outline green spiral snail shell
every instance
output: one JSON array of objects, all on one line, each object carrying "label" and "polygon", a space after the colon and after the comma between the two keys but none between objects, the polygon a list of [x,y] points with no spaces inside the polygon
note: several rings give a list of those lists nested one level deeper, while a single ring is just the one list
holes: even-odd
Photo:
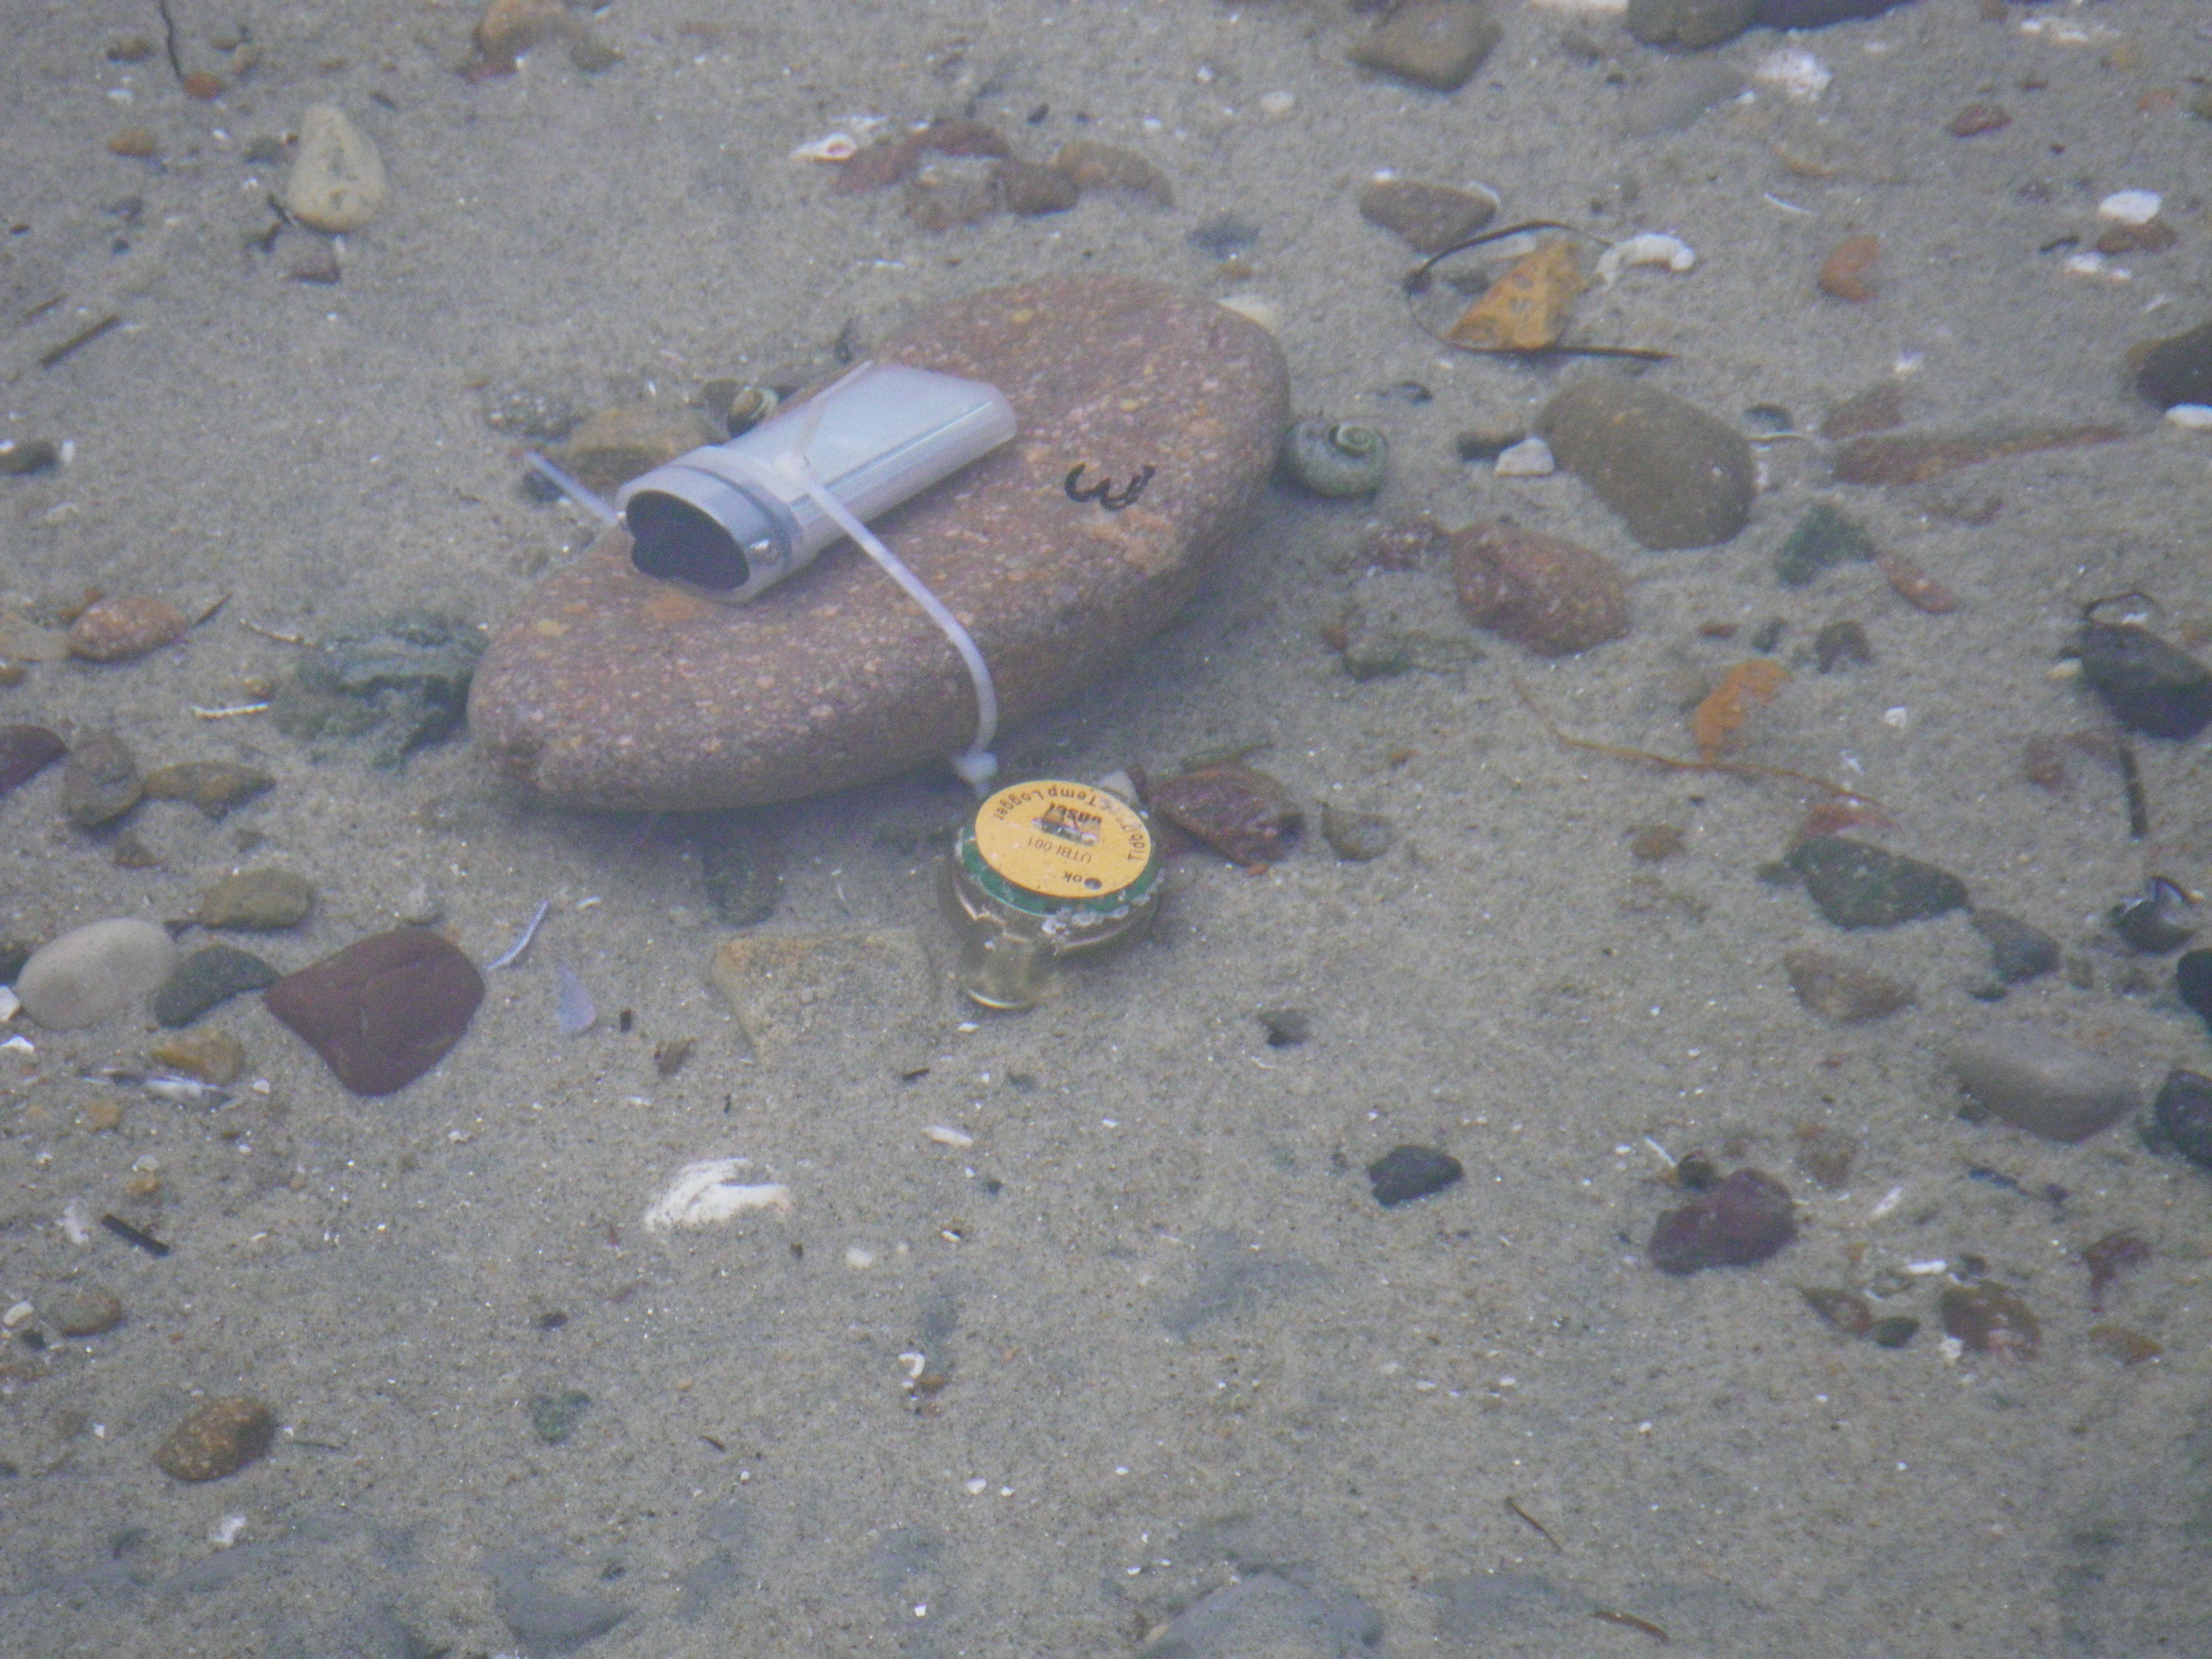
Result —
[{"label": "green spiral snail shell", "polygon": [[1349,498],[1372,495],[1381,488],[1388,473],[1389,447],[1386,436],[1376,428],[1316,418],[1295,422],[1285,434],[1282,456],[1286,471],[1306,489],[1325,497]]}]

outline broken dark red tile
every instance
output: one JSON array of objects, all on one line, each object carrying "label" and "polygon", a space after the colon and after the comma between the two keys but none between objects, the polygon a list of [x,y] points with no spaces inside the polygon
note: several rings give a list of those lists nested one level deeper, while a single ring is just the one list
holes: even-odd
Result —
[{"label": "broken dark red tile", "polygon": [[1280,859],[1303,825],[1302,812],[1280,781],[1255,769],[1232,763],[1198,769],[1154,783],[1147,805],[1188,834],[1235,862],[1248,867],[1264,866]]},{"label": "broken dark red tile", "polygon": [[1794,1203],[1787,1188],[1771,1177],[1753,1170],[1739,1170],[1691,1202],[1661,1215],[1648,1249],[1653,1265],[1668,1273],[1686,1275],[1712,1267],[1754,1265],[1777,1254],[1795,1238]]},{"label": "broken dark red tile", "polygon": [[264,996],[268,1009],[316,1050],[346,1088],[361,1096],[380,1096],[398,1091],[436,1066],[463,1035],[484,993],[484,981],[468,957],[441,935],[426,929],[400,928],[369,937],[278,981]]}]

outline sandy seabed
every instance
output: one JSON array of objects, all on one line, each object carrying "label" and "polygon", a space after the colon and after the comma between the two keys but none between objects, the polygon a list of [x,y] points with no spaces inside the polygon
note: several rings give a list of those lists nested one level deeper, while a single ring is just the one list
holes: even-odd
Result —
[{"label": "sandy seabed", "polygon": [[[2052,680],[2081,604],[2133,587],[2179,630],[2211,620],[2212,450],[2129,391],[2122,356],[2212,313],[2203,209],[2212,127],[2185,107],[2212,68],[2203,11],[2185,0],[2014,8],[1919,0],[1880,19],[1711,53],[1747,74],[1778,49],[1816,53],[1834,77],[1814,102],[1755,82],[1684,131],[1626,137],[1623,109],[1681,71],[1613,19],[1504,5],[1504,40],[1449,98],[1353,69],[1345,47],[1366,24],[1332,4],[722,4],[620,0],[593,25],[617,66],[584,75],[556,46],[470,85],[458,74],[473,16],[445,4],[173,3],[190,68],[222,61],[205,43],[242,23],[262,52],[212,103],[189,101],[160,54],[130,66],[104,51],[161,29],[150,6],[15,0],[0,69],[5,434],[73,445],[58,472],[0,481],[0,590],[19,608],[100,587],[229,593],[185,643],[130,665],[41,665],[0,707],[67,733],[112,726],[144,759],[236,758],[279,787],[222,823],[142,808],[160,868],[126,871],[58,813],[58,772],[11,796],[9,929],[28,939],[109,915],[176,915],[246,860],[310,875],[310,921],[259,947],[289,969],[390,922],[426,884],[480,962],[543,900],[553,915],[444,1066],[398,1097],[348,1095],[251,1001],[216,1022],[270,1086],[217,1113],[132,1096],[118,1131],[85,1120],[85,1071],[140,1062],[147,1034],[125,1019],[0,1058],[0,1300],[97,1279],[126,1322],[58,1344],[0,1392],[0,1650],[12,1655],[1115,1655],[1231,1579],[1272,1573],[1333,1613],[1305,1646],[1246,1632],[1190,1653],[1843,1658],[2212,1652],[2211,1183],[2127,1126],[2071,1148],[1962,1121],[1939,1054],[1948,1036],[2033,1021],[2124,1060],[2148,1095],[2168,1066],[2206,1066],[2203,1026],[2099,944],[2098,916],[2152,872],[2212,882],[2203,749],[2142,744],[2153,835],[2131,842],[2115,781],[2094,762],[2062,794],[2021,773],[2023,740],[2097,726],[2079,687]],[[1016,736],[1010,767],[1090,776],[1267,738],[1256,757],[1300,795],[1389,813],[1403,836],[1379,861],[1338,864],[1317,839],[1257,876],[1199,855],[1176,866],[1164,925],[1031,1015],[963,1024],[948,985],[906,1005],[830,996],[751,1053],[704,971],[719,935],[693,852],[663,823],[580,818],[500,787],[464,742],[397,774],[323,763],[254,720],[192,717],[282,670],[289,648],[235,624],[310,635],[417,605],[492,623],[585,526],[519,494],[513,441],[487,428],[487,396],[517,385],[582,407],[818,356],[938,301],[1043,271],[1120,269],[1277,313],[1300,411],[1372,422],[1397,465],[1372,504],[1322,506],[1279,489],[1197,604],[1108,683]],[[2118,422],[2125,441],[2016,458],[1917,489],[1835,497],[1963,600],[1933,617],[1909,608],[1869,566],[1784,589],[1771,556],[1827,477],[1826,446],[1766,448],[1767,487],[1741,535],[1719,549],[1652,554],[1572,478],[1501,480],[1458,459],[1463,427],[1528,416],[1564,376],[1594,371],[1444,355],[1408,320],[1405,248],[1362,221],[1358,188],[1376,168],[1499,192],[1510,216],[1673,232],[1698,253],[1692,272],[1637,270],[1577,317],[1589,335],[1675,354],[1654,382],[1726,416],[1778,404],[1805,427],[1896,373],[1915,425]],[[1861,621],[1875,661],[1800,674],[1756,725],[1750,758],[1847,776],[1890,808],[1889,843],[2043,927],[2095,968],[1976,1002],[1987,948],[1962,916],[1845,938],[1764,883],[1802,797],[1770,784],[1666,774],[1561,750],[1515,681],[1566,727],[1686,753],[1681,690],[1786,622],[1785,660],[1839,618]],[[1342,561],[1372,517],[1510,515],[1620,560],[1636,576],[1634,632],[1588,657],[1353,683],[1316,635],[1346,599],[1449,626],[1443,575],[1356,576]],[[998,122],[1031,160],[1086,135],[1140,151],[1177,200],[924,232],[896,196],[831,197],[824,168],[787,158],[856,115]],[[957,817],[949,779],[921,775],[769,815],[792,850],[771,927],[912,930],[945,960],[927,857],[879,832]],[[337,102],[375,138],[393,188],[388,213],[349,237],[337,287],[287,282],[248,245],[282,176],[243,158],[255,139]],[[1662,1146],[1768,1170],[1800,1200],[1800,1236],[1758,1267],[1683,1279],[1645,1261]],[[1929,1274],[1883,1304],[1923,1322],[1895,1352],[1820,1323],[1802,1287],[1978,1256],[2043,1324],[2027,1364],[1946,1355]],[[171,1482],[153,1450],[197,1394],[250,1394],[284,1425],[271,1455],[230,1479]],[[1779,968],[1785,950],[1831,948],[1917,984],[1914,1007],[1839,1030],[1800,1007]],[[640,1218],[678,1168],[742,1156],[793,1211],[649,1237]],[[2067,274],[2100,199],[2163,192],[2174,248],[2116,261],[2131,278]],[[1386,1212],[1363,1168],[1402,1141],[1462,1160],[1463,1182]],[[1850,234],[1883,240],[1870,304],[1824,299],[1820,257]],[[2152,1261],[2089,1309],[2083,1246],[2131,1230]],[[61,1209],[127,1209],[173,1246],[74,1245]],[[1848,1184],[1824,1188],[1792,1161],[1817,1124],[1857,1146]],[[1258,233],[1227,275],[1188,233],[1224,214]],[[2100,1316],[2154,1339],[2163,1358],[2126,1369],[2089,1339]],[[584,979],[604,1018],[560,1036],[556,961]],[[1687,851],[1639,876],[1635,826],[1668,823]],[[590,1399],[562,1443],[533,1431],[532,1402]],[[1313,1035],[1271,1048],[1254,1011],[1298,1006]],[[1944,125],[1974,98],[2013,123],[1967,141]],[[111,309],[124,319],[48,368],[39,359]],[[157,136],[158,161],[111,154],[120,128]]]}]

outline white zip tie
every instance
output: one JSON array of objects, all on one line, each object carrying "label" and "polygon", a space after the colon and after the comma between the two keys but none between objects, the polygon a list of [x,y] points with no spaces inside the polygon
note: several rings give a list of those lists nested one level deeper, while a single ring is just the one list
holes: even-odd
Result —
[{"label": "white zip tie", "polygon": [[542,453],[533,449],[524,452],[524,459],[571,500],[605,525],[611,526],[618,522],[619,516],[608,501]]}]

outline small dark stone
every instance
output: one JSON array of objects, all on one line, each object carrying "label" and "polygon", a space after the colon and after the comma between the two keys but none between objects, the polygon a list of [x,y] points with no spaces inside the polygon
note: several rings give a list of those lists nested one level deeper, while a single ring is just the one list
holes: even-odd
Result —
[{"label": "small dark stone", "polygon": [[1685,1190],[1694,1193],[1708,1191],[1722,1183],[1723,1178],[1716,1163],[1702,1154],[1692,1153],[1685,1156],[1674,1166],[1674,1174],[1676,1182]]},{"label": "small dark stone", "polygon": [[1881,1346],[1893,1349],[1901,1348],[1910,1342],[1919,1328],[1919,1321],[1915,1317],[1899,1315],[1888,1316],[1877,1321],[1869,1328],[1868,1336]]},{"label": "small dark stone", "polygon": [[698,836],[702,886],[721,923],[730,927],[746,927],[764,921],[775,912],[781,896],[783,858],[780,842],[772,828],[745,814],[702,814]]},{"label": "small dark stone", "polygon": [[1826,569],[1847,562],[1873,562],[1880,552],[1863,527],[1839,507],[1824,500],[1809,506],[1776,555],[1776,574],[1785,586],[1803,587]]},{"label": "small dark stone", "polygon": [[82,830],[91,830],[119,818],[136,806],[143,794],[143,784],[135,757],[126,744],[113,732],[100,732],[81,738],[71,751],[63,775],[64,809],[70,823]]},{"label": "small dark stone", "polygon": [[1449,93],[1464,84],[1502,38],[1503,29],[1484,8],[1468,0],[1405,0],[1349,50],[1352,62],[1434,91]]},{"label": "small dark stone", "polygon": [[314,889],[298,873],[270,866],[223,876],[198,897],[191,918],[205,927],[276,932],[295,926],[306,917],[313,904]]},{"label": "small dark stone", "polygon": [[1795,30],[1817,28],[1840,22],[1873,18],[1901,3],[1905,0],[1759,0],[1757,22],[1775,30]]},{"label": "small dark stone", "polygon": [[2040,1323],[2021,1297],[2000,1284],[1985,1282],[1968,1286],[1953,1286],[1943,1291],[1940,1304],[1944,1330],[1972,1352],[2020,1360],[2033,1358],[2039,1351]]},{"label": "small dark stone", "polygon": [[1840,1190],[1845,1188],[1859,1145],[1855,1138],[1845,1133],[1820,1123],[1802,1123],[1793,1131],[1796,1145],[1795,1160],[1799,1169],[1826,1190]]},{"label": "small dark stone", "polygon": [[155,1461],[163,1472],[181,1481],[196,1482],[222,1478],[264,1455],[275,1435],[276,1419],[269,1406],[250,1397],[225,1397],[208,1400],[191,1412],[155,1453]]},{"label": "small dark stone", "polygon": [[1861,1024],[1880,1019],[1912,1005],[1917,996],[1912,985],[1866,966],[1817,949],[1799,946],[1784,953],[1784,963],[1794,993],[1806,1009],[1838,1024]]},{"label": "small dark stone", "polygon": [[2197,931],[2193,914],[2194,903],[2186,892],[2165,878],[2153,877],[2142,893],[2116,904],[2107,918],[2113,932],[2130,946],[2145,954],[2158,955],[2179,949]]},{"label": "small dark stone", "polygon": [[2153,1121],[2164,1141],[2187,1159],[2212,1171],[2212,1078],[2178,1067],[2169,1072],[2153,1103]]},{"label": "small dark stone", "polygon": [[1422,254],[1436,254],[1465,241],[1491,220],[1498,204],[1492,195],[1395,177],[1373,179],[1362,191],[1358,202],[1362,216],[1376,227],[1393,232]]},{"label": "small dark stone", "polygon": [[1628,31],[1642,44],[1658,46],[1674,46],[1694,48],[1717,46],[1735,37],[1752,25],[1759,0],[1630,0],[1625,21]]},{"label": "small dark stone", "polygon": [[1311,1018],[1308,1010],[1294,1007],[1260,1009],[1255,1016],[1264,1029],[1267,1045],[1272,1048],[1295,1047],[1307,1041],[1311,1034]]},{"label": "small dark stone", "polygon": [[1740,1170],[1690,1203],[1661,1215],[1648,1249],[1654,1266],[1667,1273],[1686,1275],[1712,1267],[1756,1265],[1784,1249],[1795,1237],[1794,1205],[1786,1187],[1757,1170]]},{"label": "small dark stone", "polygon": [[1186,240],[1191,245],[1218,260],[1226,260],[1248,250],[1258,240],[1261,232],[1257,226],[1232,214],[1223,214],[1204,222],[1188,234]]},{"label": "small dark stone", "polygon": [[41,439],[21,440],[9,439],[0,441],[0,476],[10,475],[21,476],[46,471],[58,465],[58,449],[51,441]]},{"label": "small dark stone", "polygon": [[580,1390],[569,1389],[532,1396],[528,1412],[534,1433],[547,1444],[559,1445],[568,1440],[592,1403],[590,1397]]},{"label": "small dark stone", "polygon": [[182,960],[153,996],[152,1011],[161,1025],[173,1028],[185,1026],[231,997],[247,991],[265,989],[280,977],[274,967],[252,953],[222,944],[203,948]]},{"label": "small dark stone", "polygon": [[1734,427],[1680,398],[1639,381],[1601,375],[1571,381],[1547,403],[1536,424],[1563,467],[1581,479],[1622,519],[1631,534],[1648,549],[1669,550],[1715,545],[1729,540],[1747,523],[1757,486],[1757,471],[1748,441]]},{"label": "small dark stone", "polygon": [[2176,962],[2176,989],[2182,1001],[2208,1023],[2212,1025],[2212,950],[2198,949],[2184,953]]},{"label": "small dark stone", "polygon": [[1966,890],[1957,877],[1936,866],[1838,835],[1808,837],[1789,853],[1784,862],[1798,872],[1815,903],[1830,923],[1843,928],[1889,927],[1938,915],[1966,904]]},{"label": "small dark stone", "polygon": [[23,724],[0,725],[0,796],[5,796],[68,751],[58,735],[42,726]]},{"label": "small dark stone", "polygon": [[1437,1193],[1462,1180],[1465,1170],[1459,1160],[1436,1148],[1403,1144],[1369,1164],[1367,1170],[1376,1200],[1385,1207],[1395,1207]]},{"label": "small dark stone", "polygon": [[2197,659],[2136,623],[2087,621],[2068,653],[2079,659],[2083,678],[2095,690],[2113,717],[2123,726],[2148,736],[2185,741],[2194,738],[2212,722],[2212,672]]},{"label": "small dark stone", "polygon": [[1303,823],[1303,815],[1284,786],[1271,775],[1238,763],[1205,767],[1166,779],[1152,786],[1149,805],[1179,828],[1234,862],[1249,867],[1270,864],[1284,855]]},{"label": "small dark stone", "polygon": [[2139,393],[2161,410],[2180,404],[2212,404],[2212,321],[2182,333],[2135,346],[2128,355]]},{"label": "small dark stone", "polygon": [[2060,948],[2057,941],[2044,931],[2003,912],[1978,908],[1971,912],[1970,921],[1990,945],[1994,972],[2007,984],[2023,982],[2053,970],[2059,963]]},{"label": "small dark stone", "polygon": [[264,994],[265,1006],[317,1050],[344,1086],[358,1095],[391,1094],[422,1076],[439,1062],[464,1033],[484,992],[484,981],[470,959],[441,935],[423,929],[401,928],[369,937],[276,982]]},{"label": "small dark stone", "polygon": [[1814,659],[1820,672],[1825,674],[1850,665],[1872,663],[1875,656],[1863,625],[1853,620],[1842,620],[1825,625],[1817,634],[1814,644]]}]

